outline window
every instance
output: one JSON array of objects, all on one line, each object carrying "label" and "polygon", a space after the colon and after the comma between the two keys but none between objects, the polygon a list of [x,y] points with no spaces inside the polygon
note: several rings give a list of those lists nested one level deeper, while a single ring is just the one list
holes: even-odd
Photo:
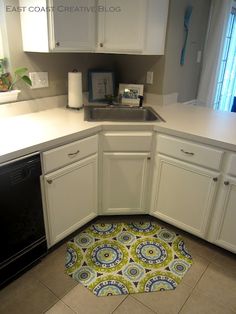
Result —
[{"label": "window", "polygon": [[8,48],[8,44],[6,28],[5,11],[4,3],[6,3],[2,0],[0,2],[0,59],[2,59],[4,57],[9,57]]},{"label": "window", "polygon": [[214,104],[214,108],[217,110],[227,111],[231,111],[232,106],[234,98],[236,95],[236,8],[232,8],[232,9],[228,23],[226,36],[223,51],[218,80],[217,84],[216,93]]},{"label": "window", "polygon": [[1,26],[0,29],[0,58],[1,60],[4,56],[3,46],[2,33]]}]

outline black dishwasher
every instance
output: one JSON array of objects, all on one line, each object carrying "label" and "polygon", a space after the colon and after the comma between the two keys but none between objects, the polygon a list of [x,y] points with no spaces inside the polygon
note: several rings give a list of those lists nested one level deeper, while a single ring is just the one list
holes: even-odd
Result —
[{"label": "black dishwasher", "polygon": [[0,166],[0,242],[1,246],[0,251],[0,287],[4,285],[10,280],[33,263],[47,252],[47,248],[44,225],[40,183],[41,167],[39,154],[37,154],[10,162]]}]

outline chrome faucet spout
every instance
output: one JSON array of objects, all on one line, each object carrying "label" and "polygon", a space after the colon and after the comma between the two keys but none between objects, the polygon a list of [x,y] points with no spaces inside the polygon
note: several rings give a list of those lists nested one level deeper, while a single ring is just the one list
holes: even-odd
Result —
[{"label": "chrome faucet spout", "polygon": [[143,101],[144,97],[141,95],[138,96],[139,100],[139,107],[142,108],[143,106]]}]

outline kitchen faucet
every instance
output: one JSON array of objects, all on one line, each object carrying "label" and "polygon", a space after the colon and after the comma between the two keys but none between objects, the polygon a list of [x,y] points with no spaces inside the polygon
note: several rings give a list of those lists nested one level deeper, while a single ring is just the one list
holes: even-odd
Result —
[{"label": "kitchen faucet", "polygon": [[138,96],[139,100],[139,108],[142,108],[143,106],[143,101],[144,97],[141,95]]}]

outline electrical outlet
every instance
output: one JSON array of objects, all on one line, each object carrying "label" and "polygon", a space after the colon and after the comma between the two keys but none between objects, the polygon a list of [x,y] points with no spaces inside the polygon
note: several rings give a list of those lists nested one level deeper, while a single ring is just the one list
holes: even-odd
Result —
[{"label": "electrical outlet", "polygon": [[153,84],[153,72],[147,72],[146,79],[146,83],[149,84]]},{"label": "electrical outlet", "polygon": [[32,84],[31,89],[44,88],[48,87],[48,72],[29,72],[29,76],[32,82]]}]

